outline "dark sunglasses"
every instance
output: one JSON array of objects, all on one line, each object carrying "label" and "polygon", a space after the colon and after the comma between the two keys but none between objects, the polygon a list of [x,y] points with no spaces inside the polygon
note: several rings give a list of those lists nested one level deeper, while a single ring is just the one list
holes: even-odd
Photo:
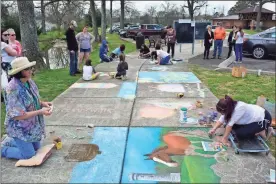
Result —
[{"label": "dark sunglasses", "polygon": [[3,36],[9,36],[11,34],[3,34]]}]

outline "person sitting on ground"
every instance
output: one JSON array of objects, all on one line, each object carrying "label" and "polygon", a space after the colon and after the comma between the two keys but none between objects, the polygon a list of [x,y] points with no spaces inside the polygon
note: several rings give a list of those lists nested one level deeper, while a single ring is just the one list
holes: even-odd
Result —
[{"label": "person sitting on ground", "polygon": [[259,135],[266,139],[268,139],[271,134],[273,130],[271,126],[271,122],[272,118],[270,113],[266,110],[258,105],[248,104],[241,101],[235,101],[230,97],[226,95],[225,98],[219,100],[216,106],[217,111],[223,115],[219,119],[215,125],[209,132],[209,134],[214,134],[218,128],[222,126],[223,124],[226,125],[225,132],[222,138],[221,142],[225,145],[231,146],[230,145],[228,138],[233,129],[237,139],[253,138],[255,135]]},{"label": "person sitting on ground", "polygon": [[115,76],[115,78],[125,80],[127,79],[126,74],[126,70],[128,70],[128,64],[125,60],[125,56],[124,54],[120,54],[119,57],[120,62],[119,63],[117,67],[117,72]]},{"label": "person sitting on ground", "polygon": [[155,62],[155,64],[164,65],[166,65],[170,63],[170,59],[171,59],[170,55],[166,52],[162,50],[161,51],[161,47],[160,44],[157,44],[155,48],[156,48],[157,58],[157,62]]},{"label": "person sitting on ground", "polygon": [[141,47],[139,56],[142,58],[150,58],[151,56],[150,49],[144,44],[142,44]]},{"label": "person sitting on ground", "polygon": [[110,60],[112,58],[113,60],[116,56],[117,58],[120,54],[124,54],[125,46],[124,44],[121,45],[119,45],[121,46],[112,51],[111,55],[110,56]]},{"label": "person sitting on ground", "polygon": [[28,58],[24,57],[18,57],[11,62],[12,69],[8,73],[12,78],[7,87],[4,96],[6,104],[6,114],[5,125],[7,134],[12,140],[6,144],[1,144],[1,153],[2,157],[17,159],[28,159],[34,156],[36,152],[40,147],[40,141],[45,138],[46,134],[44,119],[44,115],[48,116],[52,113],[51,109],[52,103],[50,102],[44,102],[39,99],[39,91],[37,86],[33,80],[31,79],[32,75],[32,68],[37,62],[29,62]]},{"label": "person sitting on ground", "polygon": [[89,59],[88,59],[83,67],[83,80],[88,81],[96,79],[98,77],[99,73],[96,73],[95,69],[94,68],[91,63],[93,62]]},{"label": "person sitting on ground", "polygon": [[6,31],[9,33],[9,44],[13,49],[17,51],[17,56],[19,56],[17,57],[22,56],[22,47],[19,41],[16,40],[16,34],[14,30],[15,29],[11,29],[11,28]]},{"label": "person sitting on ground", "polygon": [[140,51],[140,55],[139,56],[143,58],[149,58],[151,56],[150,49],[144,44],[142,44],[141,47]]},{"label": "person sitting on ground", "polygon": [[106,40],[102,40],[102,42],[99,53],[99,56],[101,60],[101,62],[108,62],[112,61],[111,59],[107,54],[108,50],[109,52],[108,46],[108,42]]}]

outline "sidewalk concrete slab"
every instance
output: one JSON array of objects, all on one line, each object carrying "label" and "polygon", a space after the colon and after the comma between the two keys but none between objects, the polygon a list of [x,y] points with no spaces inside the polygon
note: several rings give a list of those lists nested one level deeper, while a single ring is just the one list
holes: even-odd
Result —
[{"label": "sidewalk concrete slab", "polygon": [[16,160],[1,158],[1,177],[3,183],[67,183],[71,177],[72,170],[76,164],[75,162],[66,162],[63,157],[67,155],[69,149],[72,144],[81,144],[88,143],[92,139],[93,135],[93,129],[89,128],[83,128],[82,130],[78,130],[74,127],[60,126],[47,126],[46,129],[47,134],[46,138],[43,142],[43,145],[51,144],[52,142],[50,132],[54,130],[55,131],[54,135],[60,136],[62,140],[62,149],[58,150],[53,149],[52,154],[41,166],[33,167],[15,167]]},{"label": "sidewalk concrete slab", "polygon": [[140,98],[177,98],[174,100],[178,100],[177,94],[179,93],[183,93],[184,95],[183,99],[184,98],[215,98],[215,97],[211,91],[203,85],[201,84],[168,84],[162,83],[164,84],[160,84],[150,83],[152,84],[146,83],[140,83],[138,86],[137,93],[137,97]]},{"label": "sidewalk concrete slab", "polygon": [[[199,114],[200,112],[204,114],[213,111],[211,108],[215,109],[215,106],[217,102],[217,98],[184,98],[180,99],[174,98],[137,98],[134,105],[133,117],[130,126],[150,126],[173,127],[194,126],[198,126],[197,121],[200,116]],[[188,123],[180,123],[179,120],[180,114],[179,109],[182,107],[191,108],[195,105],[197,100],[201,101],[203,104],[203,108],[196,108],[193,110],[188,110]]]},{"label": "sidewalk concrete slab", "polygon": [[133,104],[133,100],[129,99],[115,98],[58,98],[53,102],[55,111],[52,115],[46,118],[47,125],[52,125],[83,126],[83,127],[89,124],[93,124],[96,126],[128,126],[131,113],[131,109]]}]

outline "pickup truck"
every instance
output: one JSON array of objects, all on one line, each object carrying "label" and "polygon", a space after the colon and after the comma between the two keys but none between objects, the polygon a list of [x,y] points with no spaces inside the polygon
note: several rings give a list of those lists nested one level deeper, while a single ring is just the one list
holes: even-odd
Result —
[{"label": "pickup truck", "polygon": [[126,37],[133,38],[134,40],[137,35],[137,33],[141,32],[145,37],[146,38],[148,39],[150,36],[159,35],[162,37],[164,34],[164,28],[157,24],[143,24],[137,29],[131,29],[127,30]]}]

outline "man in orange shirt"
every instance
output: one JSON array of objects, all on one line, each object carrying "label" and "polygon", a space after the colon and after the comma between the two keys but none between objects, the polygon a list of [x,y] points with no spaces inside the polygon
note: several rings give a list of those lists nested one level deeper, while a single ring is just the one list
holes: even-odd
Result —
[{"label": "man in orange shirt", "polygon": [[226,36],[226,32],[224,28],[222,27],[221,23],[218,23],[218,27],[215,29],[214,34],[214,47],[213,58],[211,59],[215,59],[216,57],[217,49],[218,51],[218,59],[221,59],[222,48],[223,44],[223,40],[224,40]]}]

